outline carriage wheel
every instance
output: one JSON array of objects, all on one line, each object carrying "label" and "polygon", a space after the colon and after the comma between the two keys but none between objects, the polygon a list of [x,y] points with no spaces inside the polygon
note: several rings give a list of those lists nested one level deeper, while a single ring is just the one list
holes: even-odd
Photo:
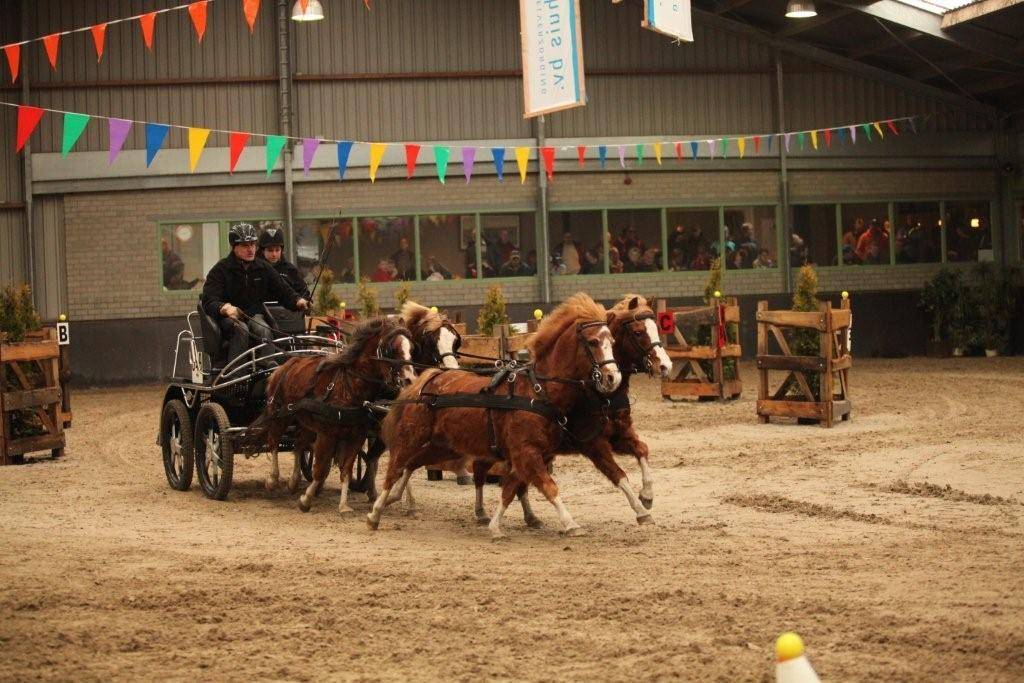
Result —
[{"label": "carriage wheel", "polygon": [[230,423],[223,407],[216,403],[206,402],[200,410],[196,420],[195,435],[195,463],[202,491],[209,499],[224,500],[227,496],[232,484],[234,451],[230,438],[227,433]]},{"label": "carriage wheel", "polygon": [[193,430],[191,418],[186,406],[181,400],[174,399],[165,404],[161,415],[160,430],[160,440],[166,477],[171,488],[180,491],[189,490],[192,481],[194,468]]},{"label": "carriage wheel", "polygon": [[311,482],[313,478],[312,472],[313,460],[313,454],[312,449],[307,447],[299,451],[295,451],[294,456],[298,459],[300,471],[307,482]]}]

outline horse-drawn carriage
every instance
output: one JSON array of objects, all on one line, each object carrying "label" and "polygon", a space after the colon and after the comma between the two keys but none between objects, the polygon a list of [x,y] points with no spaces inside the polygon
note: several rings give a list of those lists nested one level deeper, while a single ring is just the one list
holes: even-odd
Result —
[{"label": "horse-drawn carriage", "polygon": [[[172,378],[164,394],[157,443],[162,449],[165,472],[169,485],[182,492],[191,486],[194,469],[204,494],[211,499],[224,500],[232,485],[234,457],[237,451],[248,457],[259,456],[261,449],[258,440],[249,439],[251,426],[264,410],[266,403],[265,389],[268,377],[279,364],[293,356],[325,356],[345,347],[342,341],[327,336],[306,334],[303,322],[273,303],[264,304],[263,315],[276,338],[254,346],[235,358],[227,358],[226,345],[218,325],[200,306],[186,317],[186,328],[177,335]],[[305,477],[310,480],[310,454],[307,447],[296,453]],[[281,447],[287,449],[295,448],[295,430],[286,431]],[[244,449],[236,449],[238,444],[246,444]]]}]

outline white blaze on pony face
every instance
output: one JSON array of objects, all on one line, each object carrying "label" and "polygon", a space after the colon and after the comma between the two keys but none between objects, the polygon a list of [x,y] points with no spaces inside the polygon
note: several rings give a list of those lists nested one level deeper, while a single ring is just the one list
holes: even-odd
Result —
[{"label": "white blaze on pony face", "polygon": [[[664,377],[669,377],[672,369],[672,362],[667,353],[660,345],[653,347],[658,358],[661,375]],[[644,320],[646,330],[649,338],[650,344],[658,344],[660,340],[657,328],[654,321],[648,318]]]},{"label": "white blaze on pony face", "polygon": [[[411,344],[409,339],[404,335],[398,336],[399,342],[399,349],[398,358],[403,361],[411,362]],[[412,365],[402,365],[400,369],[400,376],[405,384],[411,384],[416,378],[416,372]]]},{"label": "white blaze on pony face", "polygon": [[599,328],[598,337],[599,344],[594,355],[599,362],[612,361],[611,363],[600,365],[600,372],[602,376],[601,390],[605,393],[612,393],[618,389],[622,378],[620,370],[615,362],[612,349],[613,341],[609,328],[605,325]]},{"label": "white blaze on pony face", "polygon": [[438,354],[442,356],[441,363],[443,367],[451,369],[457,369],[460,367],[456,358],[452,355],[442,355],[453,353],[456,336],[452,331],[445,327],[440,327],[437,342],[437,348]]}]

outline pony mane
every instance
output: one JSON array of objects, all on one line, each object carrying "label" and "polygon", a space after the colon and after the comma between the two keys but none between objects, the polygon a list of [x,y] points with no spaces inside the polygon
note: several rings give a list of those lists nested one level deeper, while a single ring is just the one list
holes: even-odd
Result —
[{"label": "pony mane", "polygon": [[[644,296],[638,294],[628,293],[612,307],[611,311],[615,313],[617,317],[623,317],[632,314],[631,311],[637,311],[645,308],[650,309],[649,303]],[[636,309],[629,309],[629,304],[635,297],[638,301],[638,305]]]},{"label": "pony mane", "polygon": [[351,341],[345,350],[322,361],[317,368],[317,372],[327,369],[342,366],[351,366],[360,358],[370,341],[380,337],[399,325],[385,318],[381,317],[369,320],[358,325],[352,335]]},{"label": "pony mane", "polygon": [[532,340],[527,345],[532,358],[543,355],[551,349],[567,326],[579,322],[606,321],[606,312],[603,306],[595,301],[587,294],[580,292],[567,299],[544,318]]},{"label": "pony mane", "polygon": [[400,315],[406,327],[413,331],[420,331],[427,333],[438,330],[442,325],[443,321],[442,316],[438,313],[413,301],[409,300],[402,307]]}]

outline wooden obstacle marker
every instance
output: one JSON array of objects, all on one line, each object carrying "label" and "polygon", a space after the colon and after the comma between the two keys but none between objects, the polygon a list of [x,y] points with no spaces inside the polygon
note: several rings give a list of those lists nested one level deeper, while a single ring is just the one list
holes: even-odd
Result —
[{"label": "wooden obstacle marker", "polygon": [[[674,365],[670,377],[663,379],[661,387],[663,398],[673,400],[680,398],[716,398],[721,400],[738,398],[742,392],[742,383],[738,377],[729,380],[724,377],[724,359],[739,359],[743,353],[736,334],[735,344],[727,339],[723,346],[718,343],[721,327],[740,323],[740,311],[736,298],[712,298],[711,305],[668,308],[665,299],[657,300],[657,310],[660,323],[671,319],[669,332],[662,329],[662,345]],[[686,329],[703,328],[709,331],[709,343],[705,345],[696,345],[691,332],[688,340]],[[705,368],[710,364],[710,372]]]}]

